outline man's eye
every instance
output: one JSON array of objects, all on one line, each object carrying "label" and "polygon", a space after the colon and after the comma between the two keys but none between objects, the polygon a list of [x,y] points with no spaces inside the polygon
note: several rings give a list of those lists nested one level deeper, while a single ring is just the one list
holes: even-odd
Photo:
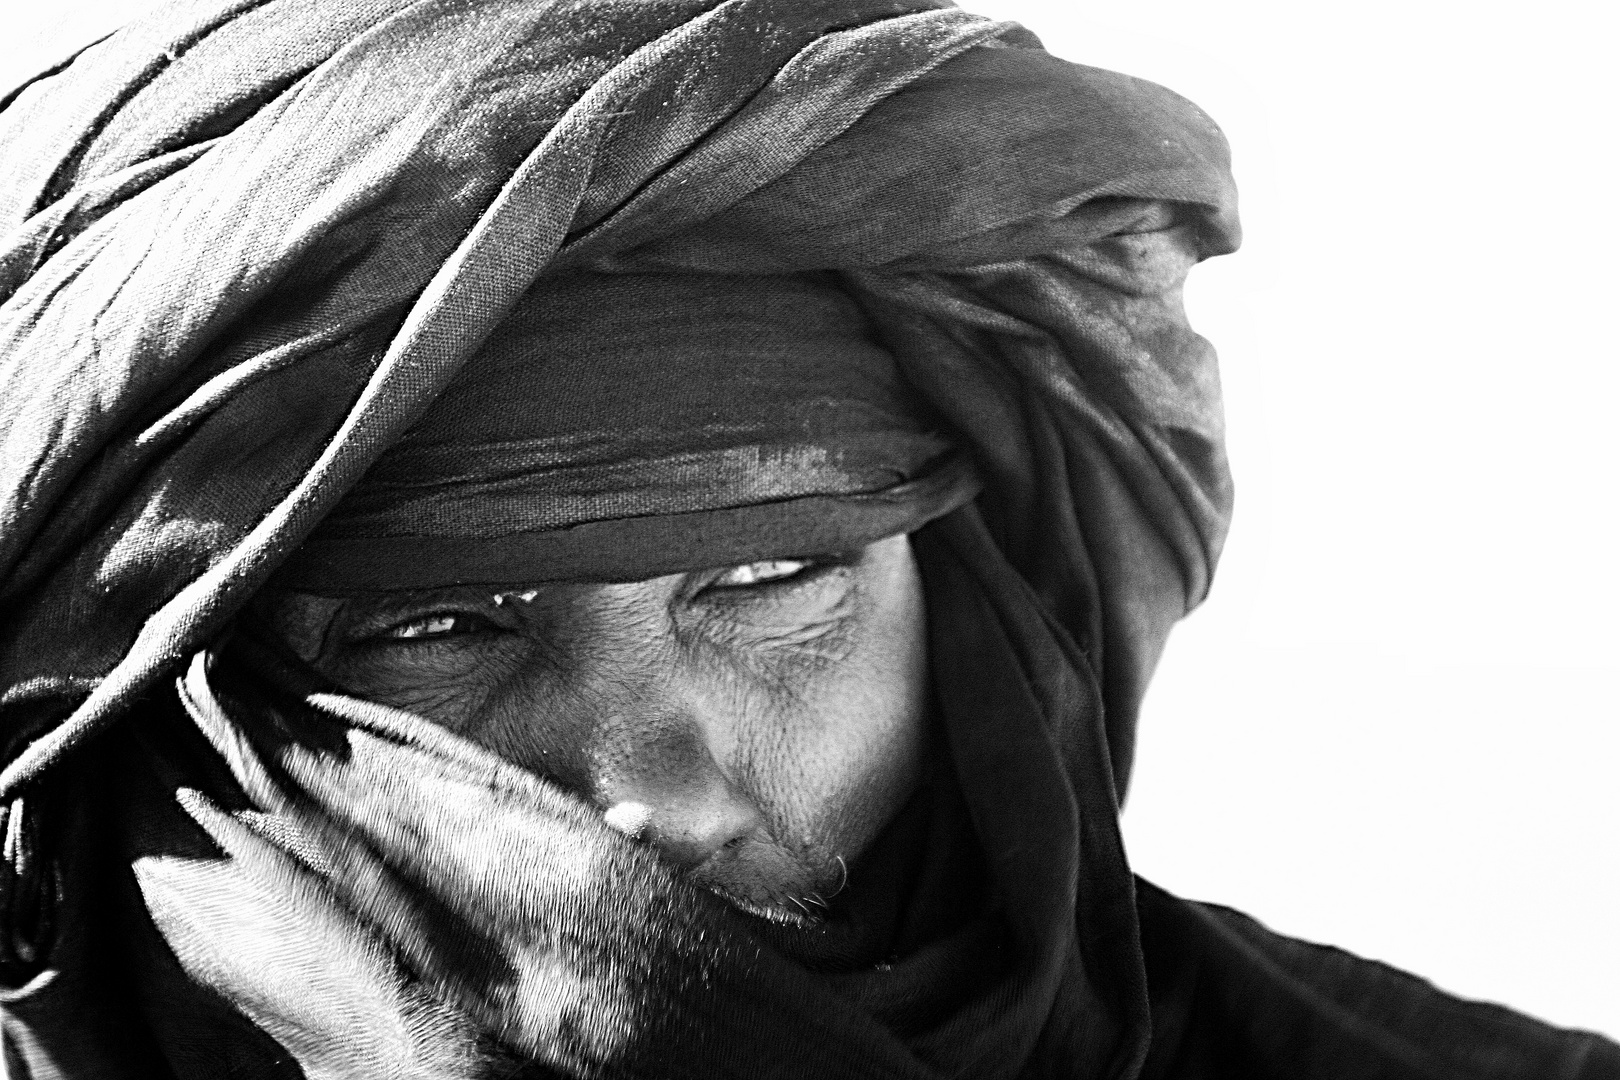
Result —
[{"label": "man's eye", "polygon": [[391,640],[413,640],[434,639],[469,633],[485,628],[488,624],[483,620],[472,616],[447,613],[436,613],[431,615],[396,625],[383,632],[380,637]]},{"label": "man's eye", "polygon": [[780,559],[757,562],[733,567],[723,572],[710,583],[710,588],[732,588],[752,586],[783,580],[798,576],[816,565],[812,560],[790,559]]}]

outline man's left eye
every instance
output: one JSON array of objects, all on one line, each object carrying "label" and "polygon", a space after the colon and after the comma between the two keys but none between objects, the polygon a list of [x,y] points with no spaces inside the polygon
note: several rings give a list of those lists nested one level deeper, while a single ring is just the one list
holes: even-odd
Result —
[{"label": "man's left eye", "polygon": [[447,613],[438,613],[396,625],[383,632],[382,637],[395,640],[416,640],[440,638],[471,632],[481,628],[481,620],[469,616]]},{"label": "man's left eye", "polygon": [[710,583],[710,588],[733,588],[759,585],[795,577],[812,568],[815,564],[812,560],[792,559],[776,559],[736,566],[724,571]]}]

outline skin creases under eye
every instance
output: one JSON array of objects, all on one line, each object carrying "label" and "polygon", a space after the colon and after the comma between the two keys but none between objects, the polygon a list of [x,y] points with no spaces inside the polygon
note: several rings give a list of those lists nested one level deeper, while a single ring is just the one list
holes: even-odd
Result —
[{"label": "skin creases under eye", "polygon": [[[898,535],[852,552],[818,557],[788,557],[626,583],[555,583],[353,596],[323,623],[312,616],[279,620],[291,645],[343,688],[361,696],[420,714],[590,798],[604,813],[633,804],[637,838],[653,844],[697,881],[749,906],[793,913],[803,900],[838,887],[840,858],[850,864],[911,794],[920,771],[927,680],[921,588],[907,537]],[[273,603],[284,608],[327,601],[281,593]]]}]

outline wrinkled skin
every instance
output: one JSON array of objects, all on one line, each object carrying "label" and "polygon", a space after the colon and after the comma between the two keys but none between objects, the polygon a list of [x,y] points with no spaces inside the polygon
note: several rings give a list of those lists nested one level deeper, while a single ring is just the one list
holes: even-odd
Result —
[{"label": "wrinkled skin", "polygon": [[927,673],[922,588],[908,540],[898,535],[845,555],[755,563],[622,583],[560,583],[377,593],[338,599],[286,592],[266,597],[265,612],[285,641],[350,693],[420,714],[582,794],[603,811],[609,824],[654,846],[695,881],[758,913],[801,919],[841,886],[848,863],[859,856],[917,786],[925,727]]}]

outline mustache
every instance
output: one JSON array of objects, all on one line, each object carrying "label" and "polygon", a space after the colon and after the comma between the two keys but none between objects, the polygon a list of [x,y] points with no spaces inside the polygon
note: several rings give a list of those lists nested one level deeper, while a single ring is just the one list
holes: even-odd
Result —
[{"label": "mustache", "polygon": [[771,921],[803,926],[813,925],[825,919],[831,902],[848,884],[848,866],[842,855],[809,841],[790,842],[774,839],[749,841],[723,850],[685,873],[686,881],[715,893],[733,906],[749,914]]}]

